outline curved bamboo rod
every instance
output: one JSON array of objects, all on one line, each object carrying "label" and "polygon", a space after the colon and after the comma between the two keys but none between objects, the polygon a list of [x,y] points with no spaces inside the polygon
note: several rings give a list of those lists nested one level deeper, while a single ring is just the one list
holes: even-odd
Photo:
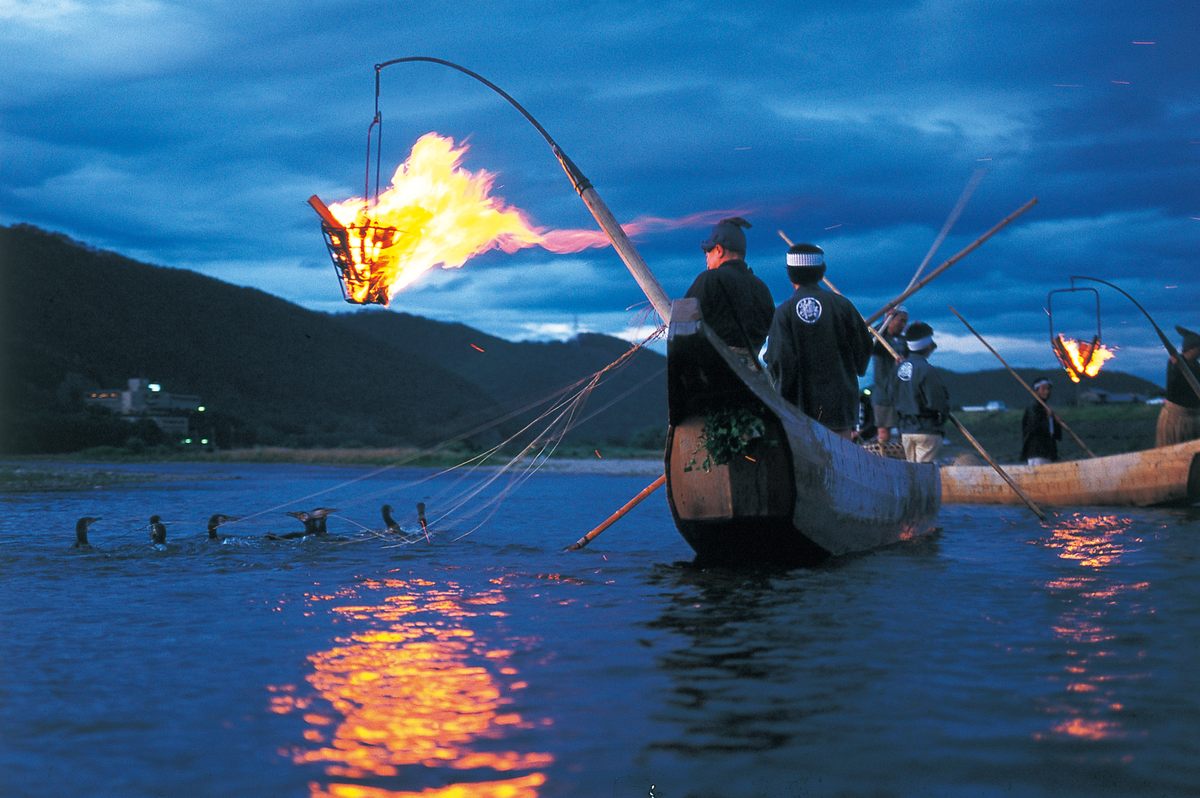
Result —
[{"label": "curved bamboo rod", "polygon": [[[614,248],[664,323],[669,320],[671,301],[613,215],[601,199],[590,182],[559,146],[540,123],[519,103],[510,95],[494,83],[475,72],[455,63],[439,58],[423,56],[411,56],[394,59],[376,64],[376,114],[371,127],[379,127],[381,140],[382,119],[379,109],[380,74],[383,69],[394,64],[413,62],[424,62],[442,65],[463,73],[485,85],[510,103],[539,133],[546,141],[584,203],[612,243]],[[370,127],[368,134],[368,175],[370,151]],[[378,190],[378,158],[377,154],[376,181]]]},{"label": "curved bamboo rod", "polygon": [[1181,355],[1147,311],[1134,297],[1113,283],[1097,278],[1086,276],[1073,275],[1070,278],[1073,288],[1075,280],[1087,280],[1105,285],[1115,290],[1131,301],[1143,314],[1154,329],[1171,358],[1179,363],[1180,369],[1183,376],[1197,396],[1200,397],[1200,382],[1184,362]]}]

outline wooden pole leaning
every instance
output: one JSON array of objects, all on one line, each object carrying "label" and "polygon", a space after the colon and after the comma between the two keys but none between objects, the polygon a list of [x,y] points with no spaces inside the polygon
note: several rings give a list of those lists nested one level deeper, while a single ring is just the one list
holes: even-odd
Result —
[{"label": "wooden pole leaning", "polygon": [[1007,472],[992,458],[977,440],[953,414],[947,414],[948,418],[964,437],[1025,503],[1034,514],[1043,522],[1047,521],[1047,516],[1035,502],[1021,489]]},{"label": "wooden pole leaning", "polygon": [[652,493],[664,484],[667,476],[663,474],[641,491],[637,495],[595,528],[564,549],[564,551],[576,551],[584,547],[597,536],[639,504]]},{"label": "wooden pole leaning", "polygon": [[866,319],[867,324],[871,324],[936,278],[951,266],[956,263],[1037,203],[1036,196],[1010,214],[965,248],[937,267],[925,277],[889,302],[881,309]]},{"label": "wooden pole leaning", "polygon": [[[1048,413],[1053,415],[1052,409],[1020,376],[1004,359],[962,315],[952,306],[948,306],[950,311],[954,314],[1001,363],[1008,371],[1033,397]],[[1080,448],[1090,457],[1094,458],[1096,455],[1070,427],[1058,417],[1054,416],[1060,426],[1070,434]]]}]

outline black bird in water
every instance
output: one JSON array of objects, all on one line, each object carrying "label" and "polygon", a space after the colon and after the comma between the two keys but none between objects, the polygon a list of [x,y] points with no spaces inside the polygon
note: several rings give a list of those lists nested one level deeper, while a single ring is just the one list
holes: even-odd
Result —
[{"label": "black bird in water", "polygon": [[299,520],[304,526],[304,531],[279,534],[270,534],[266,535],[267,539],[275,540],[294,539],[318,535],[320,534],[317,521],[308,511],[288,511],[286,514]]},{"label": "black bird in water", "polygon": [[76,540],[74,546],[77,548],[90,547],[87,535],[89,527],[101,517],[96,517],[84,516],[78,519],[75,529],[76,535]]},{"label": "black bird in water", "polygon": [[316,534],[323,535],[327,533],[326,520],[327,516],[338,511],[337,508],[319,507],[309,511],[309,516],[316,520],[316,526],[317,530]]},{"label": "black bird in water", "polygon": [[153,545],[165,545],[167,535],[165,526],[158,515],[152,515],[149,520],[150,538]]},{"label": "black bird in water", "polygon": [[382,517],[388,532],[397,533],[402,533],[403,529],[394,519],[392,515],[392,509],[390,504],[383,504],[381,509]]},{"label": "black bird in water", "polygon": [[230,516],[218,513],[211,516],[208,522],[207,529],[209,540],[219,540],[217,532],[217,528],[223,524],[232,521],[238,520],[239,516]]}]

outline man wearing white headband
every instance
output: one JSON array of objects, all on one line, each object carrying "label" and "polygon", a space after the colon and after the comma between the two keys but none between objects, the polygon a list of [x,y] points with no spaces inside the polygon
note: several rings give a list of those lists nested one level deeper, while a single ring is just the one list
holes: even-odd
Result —
[{"label": "man wearing white headband", "polygon": [[931,325],[918,321],[911,324],[905,334],[909,355],[897,368],[896,406],[906,459],[916,462],[936,462],[944,436],[944,425],[949,420],[950,406],[948,392],[938,371],[928,363],[928,358],[936,348]]},{"label": "man wearing white headband", "polygon": [[772,380],[783,397],[799,407],[804,413],[845,437],[851,437],[857,420],[859,391],[857,378],[865,373],[870,360],[872,337],[855,306],[846,298],[818,285],[826,269],[823,249],[811,244],[795,244],[788,250],[786,262],[789,279],[794,287],[794,294],[775,309],[765,357]]},{"label": "man wearing white headband", "polygon": [[1062,437],[1061,423],[1054,412],[1047,412],[1041,402],[1048,403],[1053,385],[1049,379],[1041,378],[1033,383],[1032,388],[1042,402],[1034,401],[1025,411],[1022,420],[1023,444],[1020,457],[1030,465],[1043,465],[1058,460],[1057,443]]}]

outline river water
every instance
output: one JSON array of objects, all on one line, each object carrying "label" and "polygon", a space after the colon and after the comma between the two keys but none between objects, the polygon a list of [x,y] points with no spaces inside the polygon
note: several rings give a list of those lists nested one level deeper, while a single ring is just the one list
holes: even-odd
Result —
[{"label": "river water", "polygon": [[[652,481],[654,465],[592,473],[438,475],[428,470],[245,465],[104,466],[169,478],[130,486],[0,496],[0,794],[8,796],[335,796],[339,798],[601,796],[1196,796],[1200,773],[1200,514],[1199,510],[1062,510],[1045,526],[1021,508],[947,506],[935,537],[812,568],[779,571],[696,569],[659,491],[580,553],[561,550]],[[329,539],[267,540],[262,535],[301,529],[283,510],[330,506]],[[72,549],[75,519],[98,514],[89,550]],[[223,543],[207,541],[204,522],[215,511],[244,517],[221,528]],[[160,514],[169,529],[165,550],[151,547],[145,523],[150,514]],[[390,502],[406,533],[385,536],[378,512]],[[429,540],[415,523],[417,501],[428,504]]]}]

